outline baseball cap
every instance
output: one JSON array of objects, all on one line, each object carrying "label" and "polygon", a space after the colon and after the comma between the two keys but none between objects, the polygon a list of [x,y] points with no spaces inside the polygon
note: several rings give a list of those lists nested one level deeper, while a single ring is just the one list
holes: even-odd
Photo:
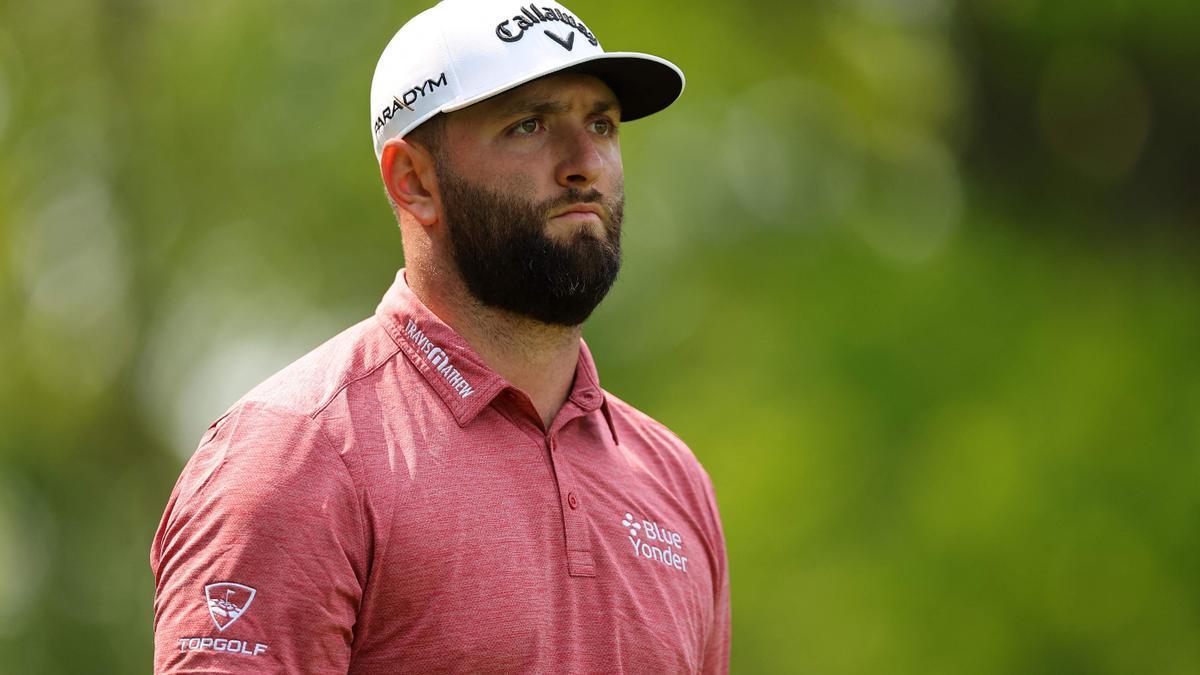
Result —
[{"label": "baseball cap", "polygon": [[371,87],[371,124],[376,156],[380,159],[385,141],[403,136],[436,114],[461,109],[553,72],[578,72],[591,74],[606,82],[620,101],[623,121],[637,120],[666,108],[681,95],[686,80],[679,67],[657,56],[631,52],[605,52],[591,29],[559,3],[547,0],[522,5],[518,0],[445,0],[412,18],[393,36],[378,60]]}]

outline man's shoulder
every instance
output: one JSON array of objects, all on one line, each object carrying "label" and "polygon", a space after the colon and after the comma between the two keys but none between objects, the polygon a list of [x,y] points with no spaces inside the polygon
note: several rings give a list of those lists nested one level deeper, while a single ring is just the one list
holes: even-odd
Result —
[{"label": "man's shoulder", "polygon": [[605,393],[620,443],[624,445],[634,444],[664,454],[684,466],[705,473],[702,466],[686,442],[666,425],[605,389]]},{"label": "man's shoulder", "polygon": [[347,328],[255,386],[229,408],[233,410],[252,404],[315,418],[329,403],[355,382],[369,377],[397,354],[399,348],[374,315]]},{"label": "man's shoulder", "polygon": [[204,475],[222,464],[240,467],[249,475],[283,466],[301,467],[305,466],[324,467],[338,455],[337,438],[322,420],[321,412],[355,383],[368,379],[394,356],[399,349],[373,315],[347,328],[253,387],[210,424],[192,457],[181,481],[194,471]]},{"label": "man's shoulder", "polygon": [[687,448],[686,444],[673,432],[665,425],[633,405],[605,389],[604,393],[615,421],[619,420],[638,429],[659,437],[664,441]]},{"label": "man's shoulder", "polygon": [[714,485],[708,472],[687,444],[667,426],[628,403],[606,391],[610,414],[617,431],[618,442],[626,451],[637,455],[642,465],[654,473],[660,485],[667,486],[677,498],[697,508],[696,513],[706,512],[707,534],[710,542],[718,542],[722,536],[717,511]]}]

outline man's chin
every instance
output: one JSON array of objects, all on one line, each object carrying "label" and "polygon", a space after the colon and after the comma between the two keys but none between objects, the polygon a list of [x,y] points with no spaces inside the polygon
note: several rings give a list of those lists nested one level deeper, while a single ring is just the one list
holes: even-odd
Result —
[{"label": "man's chin", "polygon": [[468,283],[468,287],[477,300],[486,306],[549,325],[571,327],[580,325],[589,317],[611,289],[619,270],[619,253],[615,253],[606,243],[588,234],[581,234],[574,242],[573,246],[560,248],[561,253],[569,253],[546,266],[544,261],[535,273],[527,264],[514,262],[514,266],[521,269],[523,282],[513,284],[514,278],[476,279],[474,284]]},{"label": "man's chin", "polygon": [[505,302],[490,302],[477,298],[483,305],[511,316],[533,321],[544,325],[567,328],[574,328],[584,323],[590,316],[599,302],[572,303],[568,302],[547,303],[544,299],[541,303],[521,304],[516,304]]}]

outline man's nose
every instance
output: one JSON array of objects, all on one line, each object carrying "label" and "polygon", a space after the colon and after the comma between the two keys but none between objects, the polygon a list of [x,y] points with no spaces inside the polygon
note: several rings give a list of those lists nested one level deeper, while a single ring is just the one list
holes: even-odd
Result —
[{"label": "man's nose", "polygon": [[575,187],[584,188],[592,186],[602,176],[605,166],[604,158],[591,135],[585,128],[566,133],[560,142],[562,149],[563,157],[557,168],[557,180],[562,187]]}]

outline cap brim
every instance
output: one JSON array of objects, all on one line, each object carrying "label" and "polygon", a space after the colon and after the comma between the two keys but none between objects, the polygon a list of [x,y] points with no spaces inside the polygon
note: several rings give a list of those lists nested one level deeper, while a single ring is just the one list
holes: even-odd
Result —
[{"label": "cap brim", "polygon": [[621,104],[621,121],[630,121],[642,118],[663,110],[680,97],[685,85],[685,79],[681,70],[669,61],[646,54],[617,52],[603,54],[564,69],[559,72],[579,72],[593,75],[604,81],[611,88]]},{"label": "cap brim", "polygon": [[613,91],[621,105],[621,121],[630,121],[642,118],[665,109],[679,98],[685,86],[685,78],[681,70],[671,62],[653,55],[629,52],[613,52],[597,54],[574,62],[566,63],[494,89],[442,108],[440,112],[449,112],[467,107],[539,78],[556,73],[575,72],[593,75],[604,81]]}]

